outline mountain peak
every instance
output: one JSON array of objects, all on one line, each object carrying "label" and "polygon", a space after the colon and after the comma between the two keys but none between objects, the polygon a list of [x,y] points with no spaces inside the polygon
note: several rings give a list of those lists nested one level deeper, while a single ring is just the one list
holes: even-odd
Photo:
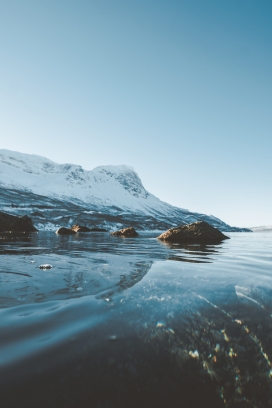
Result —
[{"label": "mountain peak", "polygon": [[134,172],[135,174],[135,169],[131,166],[126,165],[122,164],[124,165],[101,165],[94,168],[93,171],[99,171],[104,170],[108,171],[112,173],[117,173]]},{"label": "mountain peak", "polygon": [[145,189],[138,175],[135,171],[133,167],[125,165],[116,165],[118,166],[110,165],[100,166],[96,167],[93,171],[94,174],[101,174],[106,180],[113,179],[117,181],[122,187],[132,195],[137,198],[146,198],[150,195]]}]

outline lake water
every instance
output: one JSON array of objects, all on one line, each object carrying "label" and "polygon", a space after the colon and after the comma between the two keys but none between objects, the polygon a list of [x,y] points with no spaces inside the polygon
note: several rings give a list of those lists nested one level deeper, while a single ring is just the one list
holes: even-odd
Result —
[{"label": "lake water", "polygon": [[[168,245],[157,240],[155,233],[144,233],[136,238],[113,237],[106,233],[79,234],[72,236],[58,236],[51,231],[18,236],[2,235],[0,239],[0,399],[2,408],[49,407],[215,407],[272,407],[272,233],[229,233],[230,239],[217,246],[179,245]],[[44,270],[38,267],[49,263],[53,268]]]}]

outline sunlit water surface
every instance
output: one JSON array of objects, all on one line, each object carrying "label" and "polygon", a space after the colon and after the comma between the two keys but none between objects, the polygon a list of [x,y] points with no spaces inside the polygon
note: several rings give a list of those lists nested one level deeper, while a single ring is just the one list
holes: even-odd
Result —
[{"label": "sunlit water surface", "polygon": [[[106,233],[78,234],[74,236],[58,236],[51,232],[39,232],[28,236],[24,234],[20,236],[2,235],[0,241],[0,376],[1,406],[6,407],[182,407],[271,407],[272,401],[272,233],[230,233],[230,239],[217,246],[182,245],[168,245],[157,240],[157,234],[145,233],[136,238],[113,237]],[[38,266],[49,263],[53,268],[43,270]]]}]

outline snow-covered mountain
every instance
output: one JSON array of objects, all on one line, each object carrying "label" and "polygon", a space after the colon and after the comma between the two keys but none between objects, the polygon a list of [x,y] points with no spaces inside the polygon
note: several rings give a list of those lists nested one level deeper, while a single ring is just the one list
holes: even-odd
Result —
[{"label": "snow-covered mountain", "polygon": [[91,226],[106,226],[110,228],[132,225],[142,229],[163,229],[173,226],[185,224],[201,220],[205,220],[221,230],[228,231],[242,230],[230,226],[215,217],[191,212],[170,205],[160,200],[145,189],[139,177],[132,167],[123,165],[117,166],[100,166],[90,171],[84,170],[81,166],[72,164],[58,164],[44,157],[0,149],[0,209],[13,214],[29,214],[38,228],[55,228],[60,225],[69,225],[73,223],[85,223]]}]

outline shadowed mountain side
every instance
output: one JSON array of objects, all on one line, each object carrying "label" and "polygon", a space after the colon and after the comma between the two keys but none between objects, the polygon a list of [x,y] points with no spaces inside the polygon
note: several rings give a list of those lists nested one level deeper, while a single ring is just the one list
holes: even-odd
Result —
[{"label": "shadowed mountain side", "polygon": [[[105,207],[92,204],[87,205],[79,200],[71,202],[36,194],[30,191],[22,191],[15,189],[7,189],[0,186],[0,205],[3,210],[18,216],[26,215],[30,216],[34,224],[38,230],[56,230],[61,226],[70,227],[74,224],[85,225],[90,228],[100,228],[110,230],[118,228],[133,227],[137,230],[165,230],[174,225],[184,225],[197,220],[207,220],[207,216],[203,214],[194,213],[174,207],[172,214],[158,214],[150,215],[131,213],[120,208],[112,206]],[[241,229],[230,226],[215,218],[212,221],[213,225],[220,230],[227,231],[243,231],[246,229]]]}]

